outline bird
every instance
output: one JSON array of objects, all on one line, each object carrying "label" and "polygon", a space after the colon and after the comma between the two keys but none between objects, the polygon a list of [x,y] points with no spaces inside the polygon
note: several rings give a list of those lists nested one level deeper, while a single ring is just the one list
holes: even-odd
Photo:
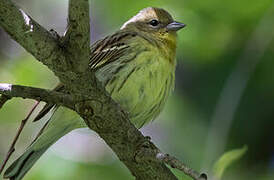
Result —
[{"label": "bird", "polygon": [[[129,115],[130,121],[139,129],[149,122],[155,119],[161,112],[170,94],[174,88],[176,61],[177,31],[185,27],[185,24],[175,21],[172,17],[169,12],[161,8],[152,7],[148,7],[141,10],[134,16],[124,23],[118,31],[95,42],[90,49],[90,61],[89,66],[94,73],[96,77],[102,84],[107,92]],[[46,104],[35,119],[35,122],[51,111],[51,116],[47,121],[31,144],[27,147],[25,152],[7,168],[3,177],[15,180],[21,180],[35,163],[50,146],[63,136],[74,129],[87,127],[83,120],[75,112],[64,107],[51,104]],[[64,85],[59,84],[54,90],[62,92],[67,92]]]}]

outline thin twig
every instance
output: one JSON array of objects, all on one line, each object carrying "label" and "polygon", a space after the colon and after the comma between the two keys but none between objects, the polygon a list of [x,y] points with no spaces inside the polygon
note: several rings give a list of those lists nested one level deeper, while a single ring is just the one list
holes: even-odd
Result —
[{"label": "thin twig", "polygon": [[11,99],[11,98],[5,95],[1,95],[0,98],[0,110],[6,102],[10,99]]},{"label": "thin twig", "polygon": [[207,180],[207,175],[203,173],[201,174],[193,169],[189,167],[185,164],[179,160],[175,157],[168,154],[161,153],[157,153],[156,158],[164,163],[169,165],[173,168],[177,169],[183,172],[187,175],[191,177],[195,180]]},{"label": "thin twig", "polygon": [[18,130],[17,131],[16,136],[15,136],[9,149],[8,152],[5,157],[0,169],[0,174],[1,174],[5,166],[12,154],[15,150],[15,145],[25,125],[32,114],[40,102],[38,100],[32,108],[27,115],[25,119],[22,120]]},{"label": "thin twig", "polygon": [[191,168],[184,163],[179,160],[175,157],[168,154],[167,154],[160,152],[160,150],[150,142],[146,142],[146,144],[141,146],[141,148],[136,152],[135,159],[138,163],[139,162],[143,160],[148,161],[152,161],[161,162],[181,171],[185,174],[190,177],[194,180],[207,180],[207,175],[203,173],[200,173]]},{"label": "thin twig", "polygon": [[31,87],[16,85],[1,83],[0,84],[0,94],[10,97],[20,97],[25,98],[34,99],[38,101],[43,101],[49,103],[55,104],[59,104],[69,108],[74,108],[74,103],[73,99],[71,95],[60,92],[43,89],[39,88]]}]

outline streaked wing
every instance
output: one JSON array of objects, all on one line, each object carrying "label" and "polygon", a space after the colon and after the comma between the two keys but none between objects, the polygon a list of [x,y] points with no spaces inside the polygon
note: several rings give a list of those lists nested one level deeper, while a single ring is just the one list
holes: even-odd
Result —
[{"label": "streaked wing", "polygon": [[119,31],[119,33],[116,33],[103,39],[98,41],[92,45],[91,50],[90,64],[89,64],[92,69],[97,69],[105,65],[118,59],[124,54],[129,47],[125,42],[129,39],[137,35],[135,34],[137,33],[129,32],[125,32]]},{"label": "streaked wing", "polygon": [[[133,32],[129,32],[119,31],[119,32],[100,40],[94,43],[91,47],[91,53],[90,62],[89,66],[93,69],[96,69],[101,67],[109,63],[114,61],[120,57],[124,54],[126,49],[129,47],[125,42],[129,39],[137,35]],[[34,121],[38,121],[39,120],[47,114],[55,105],[56,104],[51,104],[47,103],[34,119]],[[60,84],[53,90],[61,92],[65,92],[64,85]]]}]

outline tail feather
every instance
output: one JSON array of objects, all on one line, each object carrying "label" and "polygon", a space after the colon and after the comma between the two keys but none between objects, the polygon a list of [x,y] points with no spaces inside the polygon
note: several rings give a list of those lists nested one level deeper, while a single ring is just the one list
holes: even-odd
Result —
[{"label": "tail feather", "polygon": [[[52,108],[56,106],[55,104],[47,103],[42,109],[34,119],[33,122],[35,122],[43,118]],[[66,91],[64,86],[60,83],[52,90],[59,92],[64,92]]]},{"label": "tail feather", "polygon": [[24,176],[31,168],[35,163],[51,145],[55,143],[56,141],[69,132],[77,128],[81,128],[86,127],[85,123],[79,117],[76,113],[63,107],[58,107],[50,119],[45,125],[42,129],[38,136],[34,141],[20,157],[5,171],[4,176],[5,178],[9,178],[15,180],[21,180]]},{"label": "tail feather", "polygon": [[31,149],[26,152],[14,162],[12,164],[5,172],[4,174],[4,178],[9,178],[15,180],[19,180],[23,178],[24,176],[30,169],[34,164],[42,155],[48,148],[49,147],[45,147],[36,151],[31,150]]}]

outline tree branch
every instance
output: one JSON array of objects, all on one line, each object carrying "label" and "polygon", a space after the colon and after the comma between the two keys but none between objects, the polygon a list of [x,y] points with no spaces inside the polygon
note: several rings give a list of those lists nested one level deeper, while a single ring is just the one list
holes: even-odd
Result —
[{"label": "tree branch", "polygon": [[10,98],[15,97],[20,97],[25,98],[34,99],[38,101],[43,101],[49,103],[57,104],[65,106],[69,108],[73,108],[74,101],[70,95],[54,91],[47,90],[39,88],[30,87],[17,85],[6,84],[4,83],[0,83],[0,94],[4,95]]},{"label": "tree branch", "polygon": [[9,0],[0,0],[0,26],[17,42],[22,46],[38,60],[46,64],[50,64],[53,59],[53,56],[56,55],[56,49],[58,52],[58,44],[55,38],[45,29],[36,22],[27,14],[21,9],[17,7]]},{"label": "tree branch", "polygon": [[69,3],[69,10],[68,25],[65,37],[66,43],[68,44],[67,48],[69,52],[76,52],[72,54],[70,54],[70,58],[75,61],[71,61],[75,64],[75,68],[77,68],[79,72],[84,72],[88,67],[90,52],[89,48],[90,44],[90,36],[89,9],[89,5],[88,0],[70,0]]}]

